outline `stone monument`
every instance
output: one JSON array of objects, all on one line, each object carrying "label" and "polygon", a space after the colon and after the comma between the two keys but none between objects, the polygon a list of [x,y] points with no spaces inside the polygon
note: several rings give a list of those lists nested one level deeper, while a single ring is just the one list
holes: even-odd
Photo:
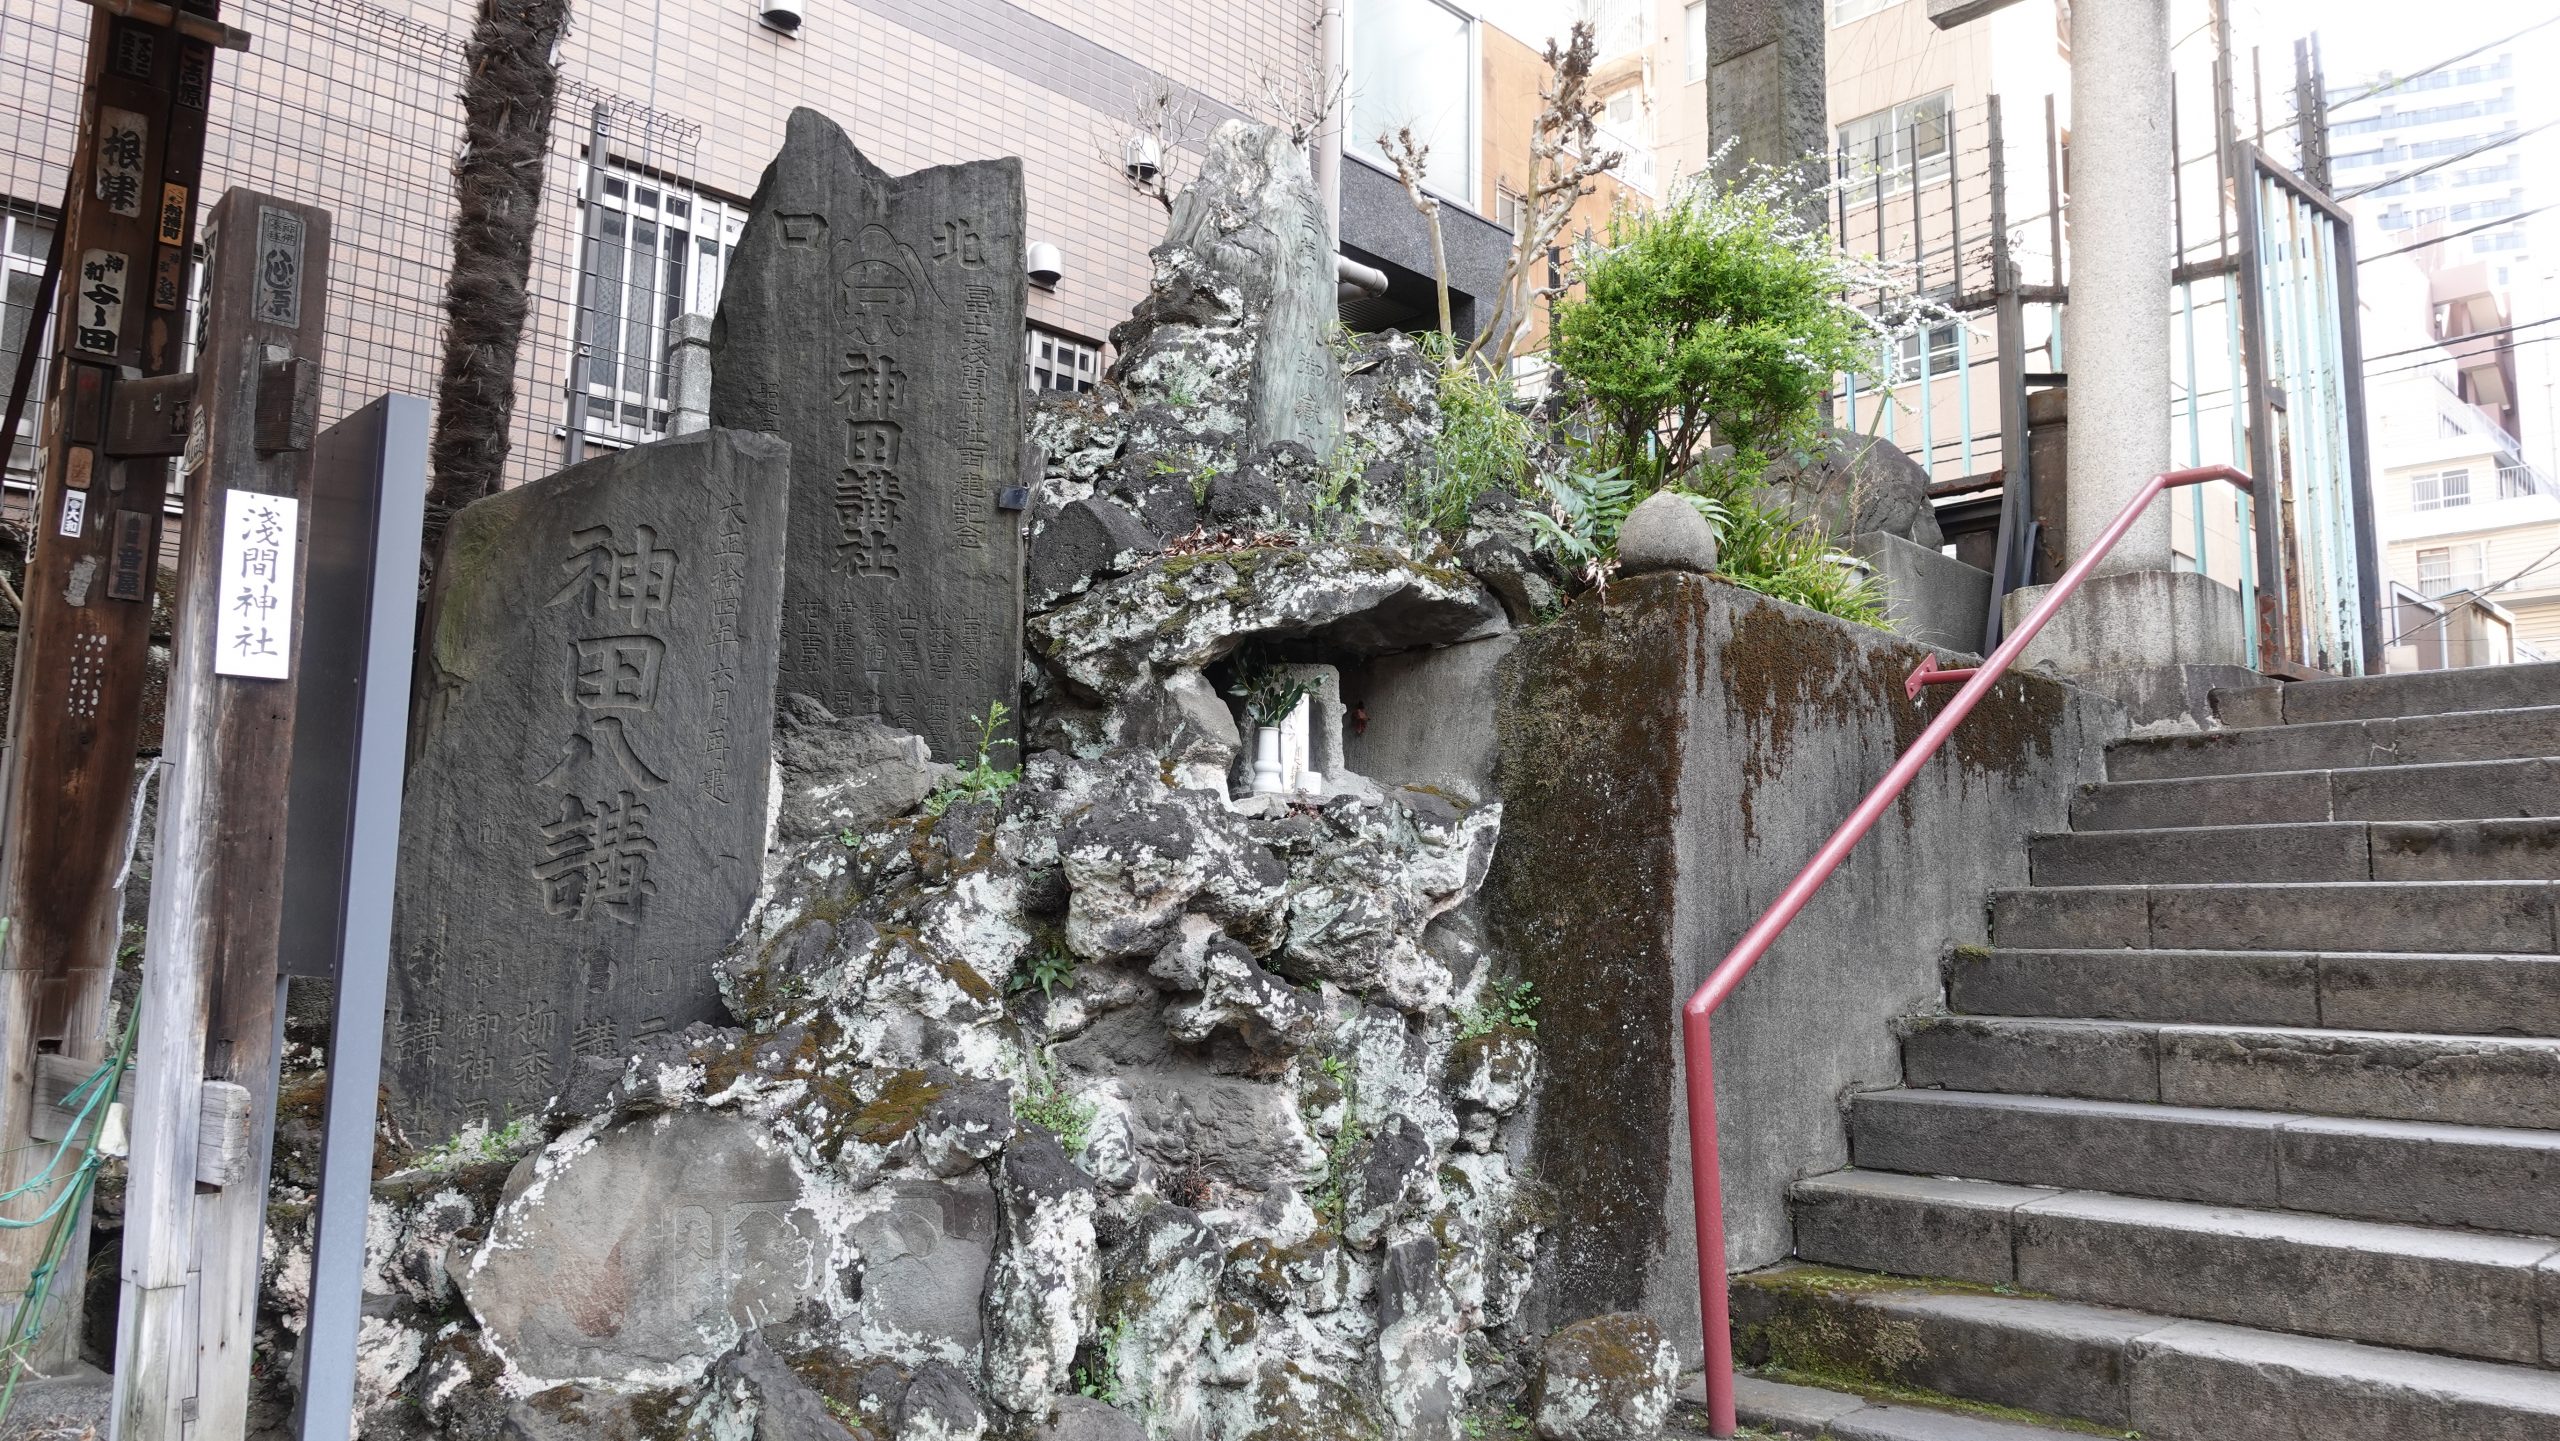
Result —
[{"label": "stone monument", "polygon": [[765,1124],[737,1114],[691,1112],[659,1115],[601,1132],[586,1151],[514,1177],[482,1254],[456,1279],[495,1350],[536,1384],[572,1382],[608,1376],[691,1375],[759,1327],[784,1322],[819,1293],[834,1259],[826,1229],[804,1199],[804,1183]]},{"label": "stone monument", "polygon": [[765,172],[727,276],[713,334],[712,423],[781,435],[793,448],[779,685],[848,718],[872,718],[925,737],[937,759],[963,764],[975,754],[975,718],[997,701],[1018,709],[1022,549],[1018,517],[1002,493],[1016,484],[1026,391],[1023,187],[1019,160],[979,161],[892,177],[865,159],[836,124],[807,108],[793,111],[782,150]]},{"label": "stone monument", "polygon": [[1745,0],[1707,5],[1704,38],[1709,100],[1709,138],[1717,148],[1718,173],[1730,181],[1754,164],[1797,169],[1808,191],[1802,203],[1807,224],[1824,224],[1824,204],[1817,192],[1828,175],[1833,139],[1827,116],[1826,47],[1831,8],[1824,0]]},{"label": "stone monument", "polygon": [[434,584],[403,818],[387,1060],[394,1115],[418,1142],[540,1110],[585,1056],[618,1063],[646,1036],[723,1016],[711,968],[755,897],[765,836],[788,454],[772,437],[715,429],[605,456],[472,504],[454,517]]},{"label": "stone monument", "polygon": [[[1341,436],[1345,380],[1331,338],[1338,314],[1334,255],[1304,148],[1286,129],[1230,120],[1210,136],[1197,179],[1175,200],[1166,238],[1150,251],[1156,268],[1150,294],[1112,335],[1119,353],[1112,375],[1135,396],[1194,396],[1182,421],[1188,430],[1240,442],[1247,457],[1276,442],[1302,443],[1317,457],[1329,456]],[[1230,413],[1216,401],[1240,370],[1248,381],[1241,414]]]}]

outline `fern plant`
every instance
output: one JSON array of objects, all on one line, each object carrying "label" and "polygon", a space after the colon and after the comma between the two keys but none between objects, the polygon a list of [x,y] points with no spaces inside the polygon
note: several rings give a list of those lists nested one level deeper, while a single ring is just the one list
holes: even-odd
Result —
[{"label": "fern plant", "polygon": [[[1645,496],[1632,478],[1618,468],[1593,472],[1570,466],[1554,472],[1543,472],[1533,477],[1532,507],[1527,513],[1537,547],[1550,553],[1588,586],[1603,588],[1615,569],[1618,537],[1629,514]],[[1726,513],[1723,503],[1685,490],[1672,492],[1694,507],[1711,526],[1721,527]]]}]

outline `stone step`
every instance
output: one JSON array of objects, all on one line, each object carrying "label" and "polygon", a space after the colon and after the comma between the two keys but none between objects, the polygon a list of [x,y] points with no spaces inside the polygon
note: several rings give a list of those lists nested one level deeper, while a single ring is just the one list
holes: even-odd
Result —
[{"label": "stone step", "polygon": [[2155,829],[2113,829],[2040,835],[2030,842],[2031,880],[2041,886],[2200,882],[2301,882],[2514,879],[2560,880],[2560,816],[2528,819],[2203,825]]},{"label": "stone step", "polygon": [[2019,1095],[1899,1089],[1858,1095],[1851,1104],[1851,1157],[1860,1170],[1939,1175],[2412,1224],[2536,1234],[2560,1225],[2560,1132]]},{"label": "stone step", "polygon": [[1949,1009],[1964,1014],[2157,1021],[2560,1038],[2560,956],[2530,955],[2114,949],[2017,949],[1958,947],[1944,965]]},{"label": "stone step", "polygon": [[[1906,1404],[1873,1402],[1852,1393],[1740,1375],[1736,1377],[1736,1411],[1741,1424],[1794,1441],[2089,1441],[2089,1432]],[[1692,1388],[1683,1399],[1702,1396]]]},{"label": "stone step", "polygon": [[2560,758],[2533,757],[2513,760],[2377,766],[2138,781],[2114,781],[2082,786],[2071,807],[2071,824],[2077,832],[2202,824],[2225,825],[2331,821],[2410,821],[2560,816]]},{"label": "stone step", "polygon": [[1914,1088],[2019,1094],[2560,1131],[2560,1040],[2497,1037],[2461,1037],[2388,1032],[1931,1015],[1900,1022],[1905,1083]]},{"label": "stone step", "polygon": [[2020,949],[2090,949],[2097,948],[2554,954],[2560,947],[2555,921],[2555,884],[2550,882],[2477,880],[2243,884],[2168,884],[2029,888],[1997,891],[1992,897],[1992,934],[1998,945]]},{"label": "stone step", "polygon": [[2118,1195],[1851,1170],[1796,1184],[1792,1208],[1798,1257],[1821,1264],[1908,1275],[1928,1275],[2171,1316],[2524,1365],[2560,1366],[2560,1238],[2498,1235]]},{"label": "stone step", "polygon": [[2214,690],[2211,699],[2217,717],[2232,727],[2410,717],[2485,710],[2525,708],[2560,703],[2560,662],[2431,671]]},{"label": "stone step", "polygon": [[1802,1360],[1886,1382],[2137,1432],[2146,1441],[2543,1441],[2560,1435],[2560,1376],[2531,1367],[2448,1357],[2059,1300],[1956,1291],[1855,1273],[1792,1265],[1736,1278],[1732,1288],[1737,1350],[1755,1357],[1788,1340],[1813,1349]]},{"label": "stone step", "polygon": [[2543,757],[2560,754],[2560,704],[2397,718],[2219,730],[2127,739],[2112,744],[2107,753],[2107,779],[2116,781]]}]

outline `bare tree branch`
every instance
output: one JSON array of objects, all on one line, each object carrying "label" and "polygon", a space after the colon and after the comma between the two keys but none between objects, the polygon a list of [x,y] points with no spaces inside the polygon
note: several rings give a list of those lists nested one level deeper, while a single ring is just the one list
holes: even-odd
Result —
[{"label": "bare tree branch", "polygon": [[1437,288],[1439,326],[1448,355],[1456,355],[1449,277],[1440,217],[1441,202],[1425,190],[1422,182],[1427,169],[1429,147],[1418,143],[1409,125],[1398,130],[1393,136],[1379,136],[1380,151],[1390,159],[1411,202],[1424,218],[1429,230]]},{"label": "bare tree branch", "polygon": [[1347,92],[1347,74],[1335,74],[1330,81],[1311,67],[1288,71],[1266,68],[1258,73],[1253,111],[1262,122],[1287,130],[1302,147],[1320,134],[1342,105]]},{"label": "bare tree branch", "polygon": [[1179,173],[1186,149],[1206,137],[1209,128],[1199,103],[1161,77],[1133,86],[1129,106],[1120,116],[1097,123],[1094,138],[1097,157],[1122,174],[1132,189],[1156,201],[1169,214],[1186,177]]},{"label": "bare tree branch", "polygon": [[1544,54],[1550,78],[1541,91],[1544,104],[1531,129],[1530,193],[1523,197],[1522,214],[1497,292],[1494,314],[1464,356],[1494,371],[1506,367],[1519,351],[1533,322],[1536,300],[1556,294],[1562,287],[1538,286],[1536,278],[1579,202],[1595,190],[1594,179],[1622,162],[1622,153],[1596,149],[1599,105],[1588,88],[1597,53],[1593,26],[1589,21],[1576,21],[1562,49],[1550,38]]}]

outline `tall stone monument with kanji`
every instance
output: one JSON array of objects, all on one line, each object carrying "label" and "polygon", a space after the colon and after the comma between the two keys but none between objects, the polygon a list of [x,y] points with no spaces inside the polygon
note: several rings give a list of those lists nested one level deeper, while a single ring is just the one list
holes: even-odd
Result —
[{"label": "tall stone monument with kanji", "polygon": [[402,823],[386,1067],[394,1116],[417,1142],[541,1111],[589,1057],[619,1065],[646,1036],[723,1017],[712,967],[756,895],[765,835],[788,475],[786,446],[767,435],[714,429],[601,457],[468,506],[452,519],[431,594]]},{"label": "tall stone monument with kanji", "polygon": [[1023,187],[1019,160],[1006,158],[890,175],[868,161],[832,121],[805,107],[791,114],[783,147],[764,175],[727,275],[713,333],[712,423],[781,435],[793,449],[780,688],[815,697],[841,717],[872,717],[924,737],[939,760],[967,762],[978,741],[972,719],[997,702],[1015,706],[1021,668],[1019,518],[1003,493],[1016,485],[1023,426],[1025,289]]}]

